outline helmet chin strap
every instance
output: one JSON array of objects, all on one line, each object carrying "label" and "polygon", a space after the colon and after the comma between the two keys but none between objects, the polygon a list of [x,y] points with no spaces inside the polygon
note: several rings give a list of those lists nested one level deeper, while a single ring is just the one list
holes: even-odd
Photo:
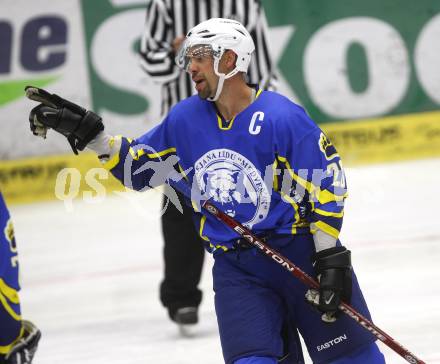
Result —
[{"label": "helmet chin strap", "polygon": [[216,90],[214,97],[208,97],[207,100],[210,101],[214,102],[218,100],[222,91],[224,83],[225,80],[230,78],[239,72],[236,66],[232,71],[227,74],[218,72],[218,67],[221,56],[221,54],[219,57],[215,57],[214,59],[214,63],[213,67],[215,73],[219,78]]}]

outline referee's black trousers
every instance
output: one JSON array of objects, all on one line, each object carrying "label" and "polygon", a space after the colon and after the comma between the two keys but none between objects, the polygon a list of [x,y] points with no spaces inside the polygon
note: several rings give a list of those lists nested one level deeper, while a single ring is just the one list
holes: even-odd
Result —
[{"label": "referee's black trousers", "polygon": [[162,228],[164,240],[164,279],[161,283],[160,290],[160,298],[162,303],[168,310],[170,317],[173,317],[177,309],[184,307],[198,307],[202,298],[202,292],[198,289],[203,265],[204,255],[204,249],[202,240],[197,233],[192,220],[192,209],[186,204],[182,195],[178,193],[179,198],[183,209],[183,215],[165,196],[163,203],[168,205],[162,216]]}]

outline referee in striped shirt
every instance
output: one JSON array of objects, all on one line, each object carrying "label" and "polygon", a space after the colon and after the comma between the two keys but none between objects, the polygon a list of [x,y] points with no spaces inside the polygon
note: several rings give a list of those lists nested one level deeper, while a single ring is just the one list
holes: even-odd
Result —
[{"label": "referee in striped shirt", "polygon": [[[156,83],[160,83],[162,88],[161,115],[165,116],[174,104],[196,93],[189,75],[176,66],[174,58],[188,30],[203,21],[213,17],[230,18],[240,21],[249,31],[254,41],[256,49],[248,71],[248,83],[257,84],[266,89],[276,89],[276,73],[268,46],[266,17],[259,0],[151,0],[148,6],[145,27],[141,41],[140,50],[141,67]],[[162,216],[162,229],[165,243],[164,250],[165,276],[160,287],[160,298],[163,305],[167,308],[170,318],[182,327],[198,323],[198,307],[202,298],[202,293],[198,288],[203,264],[204,254],[203,244],[192,223],[192,210],[183,201],[183,197],[179,196],[184,210],[182,214],[170,203]]]}]

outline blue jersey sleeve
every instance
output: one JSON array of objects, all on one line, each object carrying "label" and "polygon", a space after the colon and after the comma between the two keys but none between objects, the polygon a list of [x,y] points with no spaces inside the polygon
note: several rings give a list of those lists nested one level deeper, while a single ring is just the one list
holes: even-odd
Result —
[{"label": "blue jersey sleeve", "polygon": [[342,167],[340,158],[334,146],[327,137],[299,106],[280,124],[276,134],[277,146],[277,167],[281,170],[278,187],[284,199],[292,204],[295,210],[295,220],[299,224],[305,220],[308,222],[312,233],[319,229],[337,239],[341,230],[344,211],[344,201],[347,195],[345,177]]},{"label": "blue jersey sleeve", "polygon": [[125,186],[138,191],[152,187],[156,187],[166,182],[174,172],[182,172],[179,168],[178,159],[176,153],[176,148],[172,141],[169,131],[170,125],[170,117],[167,117],[163,122],[155,127],[145,134],[136,139],[121,137],[121,146],[119,152],[110,160],[105,165],[117,179],[121,181]]}]

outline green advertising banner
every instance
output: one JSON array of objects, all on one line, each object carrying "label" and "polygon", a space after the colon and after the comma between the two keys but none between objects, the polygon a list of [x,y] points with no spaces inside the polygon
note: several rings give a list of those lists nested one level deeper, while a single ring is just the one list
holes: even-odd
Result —
[{"label": "green advertising banner", "polygon": [[[149,108],[148,94],[139,87],[139,82],[144,76],[139,69],[136,57],[139,41],[142,32],[146,11],[146,1],[114,2],[104,0],[94,1],[82,0],[83,13],[87,47],[89,51],[89,61],[91,85],[95,110],[107,109],[119,113],[127,115],[140,114]],[[133,80],[132,74],[138,77]]]},{"label": "green advertising banner", "polygon": [[440,106],[440,2],[435,0],[407,1],[389,1],[373,0],[366,2],[355,2],[347,0],[319,1],[295,0],[281,0],[273,1],[265,0],[264,4],[269,23],[273,27],[291,27],[292,33],[278,66],[300,101],[316,121],[323,122],[391,115],[405,114],[423,111],[439,110]]}]

